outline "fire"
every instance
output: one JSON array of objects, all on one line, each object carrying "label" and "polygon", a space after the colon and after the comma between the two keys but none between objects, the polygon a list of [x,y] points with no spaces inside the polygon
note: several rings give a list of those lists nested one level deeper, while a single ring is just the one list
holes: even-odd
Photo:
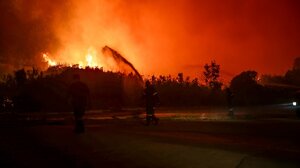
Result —
[{"label": "fire", "polygon": [[[58,65],[57,63],[58,61],[60,65],[66,66],[70,66],[71,67],[75,65],[79,68],[87,68],[85,67],[94,68],[101,68],[102,70],[116,72],[128,73],[131,72],[135,73],[140,79],[142,79],[141,75],[139,73],[132,63],[130,62],[118,52],[115,50],[107,46],[105,46],[105,48],[104,46],[99,54],[98,55],[98,50],[94,49],[96,48],[91,47],[86,51],[88,52],[81,52],[81,50],[73,49],[75,50],[69,50],[74,54],[68,54],[71,56],[67,57],[58,57],[56,58],[61,58],[54,61],[52,58],[51,59],[47,53],[42,54],[44,61],[49,64],[48,65],[49,67]],[[61,54],[64,55],[66,54]]]},{"label": "fire", "polygon": [[87,65],[91,67],[93,63],[93,56],[89,54],[86,56]]},{"label": "fire", "polygon": [[57,64],[57,62],[52,60],[53,59],[50,59],[47,53],[44,53],[42,54],[44,61],[48,63],[48,66],[56,66]]},{"label": "fire", "polygon": [[86,66],[91,67],[99,67],[101,64],[96,59],[98,55],[96,50],[93,48],[91,46],[88,50],[88,52],[85,58],[86,58]]},{"label": "fire", "polygon": [[[69,62],[65,62],[61,61],[59,64],[65,65],[67,66],[78,65],[79,68],[83,68],[88,67],[92,68],[103,67],[103,65],[99,60],[97,50],[96,50],[92,47],[91,46],[88,50],[87,55],[86,53],[85,57],[80,57],[83,59],[76,59],[72,58],[67,61]],[[48,64],[49,68],[50,66],[54,66],[58,65],[58,61],[54,60],[55,59],[50,58],[49,54],[45,53],[42,54],[43,60]]]}]

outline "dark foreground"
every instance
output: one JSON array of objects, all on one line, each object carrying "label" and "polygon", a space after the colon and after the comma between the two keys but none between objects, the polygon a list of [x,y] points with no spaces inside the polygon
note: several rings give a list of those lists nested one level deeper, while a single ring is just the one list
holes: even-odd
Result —
[{"label": "dark foreground", "polygon": [[38,167],[81,167],[85,168],[96,167],[123,167],[127,168],[143,167],[147,168],[160,167],[206,167],[300,167],[300,121],[293,119],[257,120],[253,120],[193,121],[165,119],[161,119],[159,126],[144,126],[142,119],[112,119],[108,120],[88,121],[87,126],[86,133],[78,135],[73,133],[73,128],[71,124],[65,124],[61,123],[28,125],[12,124],[2,124],[0,130],[0,168],[13,167],[27,168]]}]

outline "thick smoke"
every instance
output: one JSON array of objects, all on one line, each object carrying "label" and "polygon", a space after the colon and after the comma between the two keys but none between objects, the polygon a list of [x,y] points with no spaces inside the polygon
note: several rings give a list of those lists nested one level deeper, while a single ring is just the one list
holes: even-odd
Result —
[{"label": "thick smoke", "polygon": [[68,14],[70,10],[69,6],[70,2],[66,1],[52,0],[47,0],[43,1],[37,0],[8,0],[0,1],[0,12],[1,10],[0,19],[1,23],[0,30],[0,72],[8,72],[17,68],[39,66],[42,64],[40,57],[42,51],[56,51],[61,45],[59,38],[57,34],[55,25],[63,25],[65,20],[68,20]]},{"label": "thick smoke", "polygon": [[202,0],[145,0],[33,0],[0,0],[0,70],[2,71],[23,66],[43,65],[41,58],[41,52],[47,52],[59,62],[78,63],[78,60],[83,60],[89,48],[99,49],[107,45],[123,53],[142,74],[170,74],[174,75],[180,72],[190,75],[200,75],[202,66],[206,63],[215,60],[223,66],[222,70],[232,74],[236,74],[246,69],[254,69],[262,73],[283,73],[290,67],[294,58],[300,54],[299,46],[300,40],[299,1],[249,0],[242,1],[236,0],[225,1],[215,0],[206,1]]},{"label": "thick smoke", "polygon": [[8,72],[18,68],[29,67],[36,67],[41,68],[46,67],[46,63],[42,60],[42,53],[48,53],[54,59],[61,63],[65,63],[76,64],[81,61],[85,61],[86,53],[92,48],[101,48],[106,45],[111,46],[132,57],[128,60],[132,60],[135,65],[137,61],[137,47],[132,39],[132,35],[127,25],[126,21],[121,18],[118,12],[119,6],[122,2],[118,1],[113,2],[105,0],[67,0],[63,1],[57,0],[13,0],[9,1],[0,1],[0,17],[1,21],[0,32],[0,68],[1,72]]}]

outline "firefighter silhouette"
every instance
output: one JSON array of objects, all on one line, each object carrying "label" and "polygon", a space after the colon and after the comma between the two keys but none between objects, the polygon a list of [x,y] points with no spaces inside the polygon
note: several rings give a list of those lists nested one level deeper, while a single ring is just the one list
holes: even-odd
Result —
[{"label": "firefighter silhouette", "polygon": [[146,99],[146,125],[149,125],[152,121],[156,125],[158,124],[158,120],[159,120],[155,115],[155,106],[159,103],[158,94],[154,86],[149,83],[151,82],[147,80],[145,84],[144,95],[145,101]]},{"label": "firefighter silhouette", "polygon": [[234,117],[234,112],[233,101],[234,95],[231,90],[230,88],[226,88],[226,95],[228,108],[229,112],[229,116],[232,117]]},{"label": "firefighter silhouette", "polygon": [[69,95],[71,98],[71,103],[73,108],[73,112],[75,121],[75,127],[74,131],[77,133],[83,133],[85,130],[84,122],[83,118],[84,114],[89,102],[89,90],[86,84],[81,81],[80,78],[79,74],[75,74],[73,77],[74,82],[70,85],[69,90]]}]

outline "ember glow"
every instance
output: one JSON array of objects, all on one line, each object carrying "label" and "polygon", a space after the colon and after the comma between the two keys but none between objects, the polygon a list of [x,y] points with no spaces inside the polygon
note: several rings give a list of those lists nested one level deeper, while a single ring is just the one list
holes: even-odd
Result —
[{"label": "ember glow", "polygon": [[56,60],[50,56],[49,55],[48,53],[43,53],[42,56],[43,60],[48,64],[48,67],[55,66],[60,64],[65,66],[69,66],[78,65],[79,68],[83,68],[87,67],[94,68],[106,68],[106,70],[112,71],[115,69],[108,69],[114,65],[106,65],[101,62],[99,58],[104,56],[101,54],[99,55],[97,51],[92,47],[91,47],[87,50],[86,54],[81,55],[83,56],[75,57],[71,56],[67,57],[62,57],[64,58],[68,58],[68,59],[64,61],[62,60]]}]

